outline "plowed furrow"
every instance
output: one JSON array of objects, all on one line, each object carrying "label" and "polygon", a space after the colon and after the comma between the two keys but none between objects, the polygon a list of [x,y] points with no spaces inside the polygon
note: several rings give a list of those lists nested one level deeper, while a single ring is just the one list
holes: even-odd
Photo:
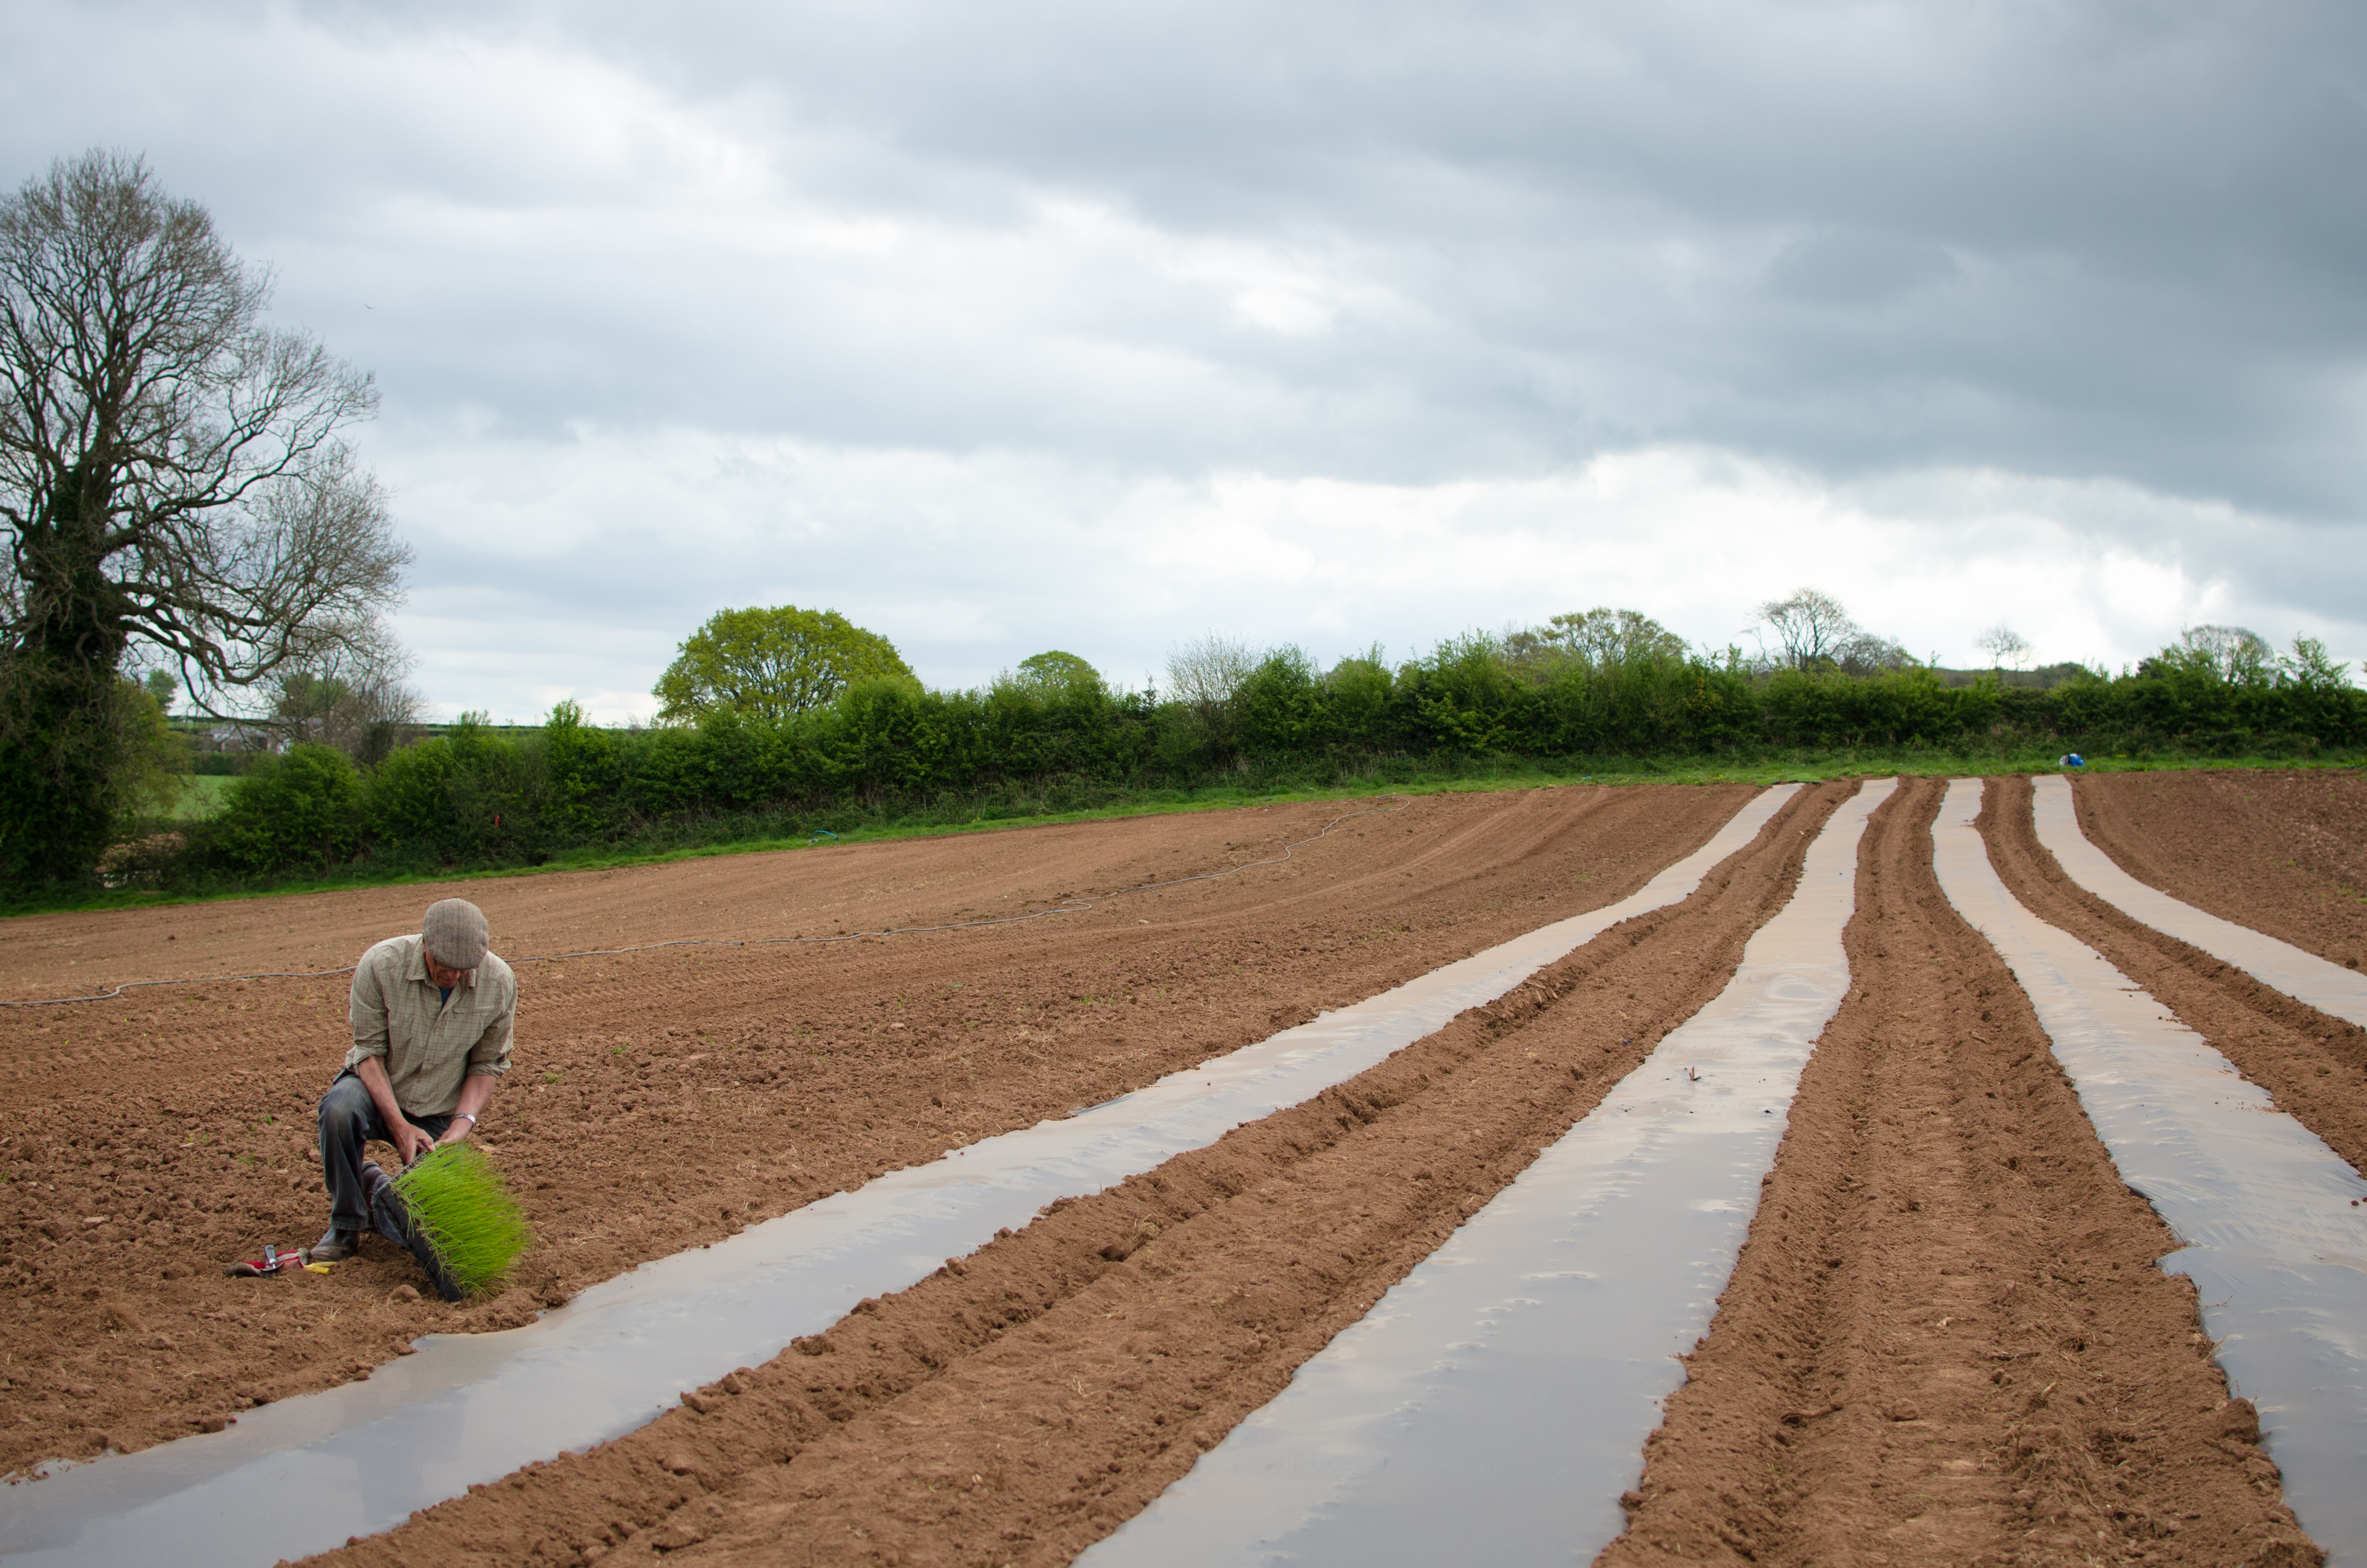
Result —
[{"label": "plowed furrow", "polygon": [[606,1553],[617,1562],[666,1556],[756,1562],[1062,1562],[1145,1505],[1515,1175],[1640,1061],[1659,1037],[1724,987],[1749,936],[1789,897],[1807,839],[1847,788],[1805,792],[1686,902],[1616,927],[1492,1008],[1476,1010],[1343,1086],[1093,1198],[1066,1204],[908,1292],[876,1303],[764,1367],[747,1370],[641,1432],[424,1513],[413,1524],[334,1556],[358,1562],[452,1563]]},{"label": "plowed furrow", "polygon": [[2228,1402],[2187,1283],[2153,1267],[2176,1243],[2150,1209],[2122,1184],[2010,971],[1943,899],[1931,869],[1930,828],[1944,786],[1919,780],[1875,816],[1860,863],[1857,911],[1845,938],[1855,986],[1808,1064],[1749,1240],[1714,1323],[1649,1449],[1626,1534],[1603,1555],[1604,1563],[1872,1563],[2316,1562],[2317,1556],[2282,1506],[2248,1404]]},{"label": "plowed furrow", "polygon": [[[1614,901],[1706,840],[1752,793],[1732,789],[1558,791],[1417,799],[1403,812],[1351,821],[1285,865],[1109,903],[1093,914],[961,933],[810,948],[669,950],[523,967],[516,1064],[483,1122],[543,1241],[514,1292],[462,1309],[405,1297],[416,1266],[378,1240],[326,1279],[224,1280],[221,1263],[318,1235],[326,1210],[310,1149],[311,1109],[345,1050],[344,977],[162,989],[78,1008],[0,1011],[0,1080],[15,1114],[0,1147],[0,1348],[14,1419],[0,1424],[0,1472],[184,1436],[251,1405],[362,1376],[418,1334],[507,1326],[589,1283],[950,1148],[1098,1102],[1565,915]],[[367,939],[413,927],[425,900],[456,890],[486,905],[501,946],[531,952],[695,933],[731,936],[955,915],[1251,860],[1319,829],[1338,807],[1300,806],[486,883],[0,922],[12,983],[172,972],[193,945],[214,965],[349,963]]]},{"label": "plowed furrow", "polygon": [[2075,884],[2036,840],[2031,816],[2031,784],[2025,777],[1990,780],[1979,823],[1993,863],[2013,895],[2039,917],[2098,951],[2135,985],[2167,1007],[2358,1170],[2367,1171],[2367,1030],[2297,1001],[2231,965],[2131,918]]},{"label": "plowed furrow", "polygon": [[2190,904],[2352,968],[2367,962],[2367,774],[2354,767],[2289,770],[2203,770],[2083,775],[2072,780],[2079,818],[2088,837],[2134,876]]}]

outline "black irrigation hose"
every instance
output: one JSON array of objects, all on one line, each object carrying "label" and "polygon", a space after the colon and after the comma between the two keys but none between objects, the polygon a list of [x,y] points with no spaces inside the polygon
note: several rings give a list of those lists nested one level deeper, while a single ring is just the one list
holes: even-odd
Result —
[{"label": "black irrigation hose", "polygon": [[[682,939],[609,949],[580,950],[507,960],[512,965],[596,956],[606,956],[679,947],[757,947],[776,945],[825,944],[905,934],[922,934],[1021,923],[1050,917],[1091,912],[1096,900],[1070,898],[1052,908],[1025,915],[928,926],[832,934],[829,936],[748,939]],[[264,972],[243,975],[126,982],[102,992],[85,996],[0,1001],[5,1008],[44,1007],[115,999],[130,989],[166,986],[198,986],[265,979],[324,977],[352,973],[356,965],[305,972]],[[1341,823],[1362,816],[1401,812],[1410,804],[1407,797],[1391,794],[1380,797],[1400,801],[1399,807],[1368,808],[1336,817],[1314,836],[1286,844],[1278,857],[1231,867],[1225,871],[1134,886],[1095,897],[1101,898],[1226,877],[1246,870],[1283,863],[1291,859],[1296,848],[1319,840]]]}]

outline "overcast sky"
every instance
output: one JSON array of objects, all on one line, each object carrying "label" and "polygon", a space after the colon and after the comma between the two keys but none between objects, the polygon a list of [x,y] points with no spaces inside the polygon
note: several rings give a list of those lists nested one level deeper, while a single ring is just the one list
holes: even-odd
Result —
[{"label": "overcast sky", "polygon": [[1175,644],[1210,631],[1333,658],[1377,643],[1402,659],[1453,635],[1606,604],[1641,608],[1697,642],[1746,644],[1755,603],[1814,583],[1918,653],[1969,664],[1982,628],[2007,620],[2048,660],[2132,661],[2198,621],[2367,649],[2367,11],[2350,4],[1274,4],[409,5],[28,4],[17,6],[0,76],[0,177],[12,184],[93,144],[144,152],[167,189],[208,204],[240,254],[277,269],[277,311],[379,377],[384,408],[360,440],[420,558],[401,626],[432,707],[527,719],[566,696],[609,720],[653,711],[649,688],[682,637],[716,609],[764,603],[834,608],[889,637],[931,684],[966,686],[1053,647],[1138,686]]}]

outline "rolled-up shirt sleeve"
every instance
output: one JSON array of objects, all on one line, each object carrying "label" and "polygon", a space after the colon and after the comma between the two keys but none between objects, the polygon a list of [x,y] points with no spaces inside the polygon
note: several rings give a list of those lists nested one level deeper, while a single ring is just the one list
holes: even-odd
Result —
[{"label": "rolled-up shirt sleeve", "polygon": [[369,1057],[385,1058],[389,1052],[389,1001],[384,993],[379,964],[372,962],[378,950],[374,949],[357,964],[349,994],[349,1022],[353,1043],[345,1064],[348,1071]]},{"label": "rolled-up shirt sleeve", "polygon": [[501,1010],[469,1053],[465,1076],[500,1076],[509,1071],[515,1013],[514,995],[508,1004]]}]

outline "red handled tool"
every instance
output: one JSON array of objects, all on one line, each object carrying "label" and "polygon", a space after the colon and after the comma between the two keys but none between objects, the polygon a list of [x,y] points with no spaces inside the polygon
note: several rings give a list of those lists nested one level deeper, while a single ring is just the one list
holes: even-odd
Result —
[{"label": "red handled tool", "polygon": [[267,1244],[262,1259],[235,1262],[226,1267],[225,1273],[232,1277],[262,1277],[301,1267],[306,1261],[303,1252],[297,1248],[280,1249],[274,1244]]}]

